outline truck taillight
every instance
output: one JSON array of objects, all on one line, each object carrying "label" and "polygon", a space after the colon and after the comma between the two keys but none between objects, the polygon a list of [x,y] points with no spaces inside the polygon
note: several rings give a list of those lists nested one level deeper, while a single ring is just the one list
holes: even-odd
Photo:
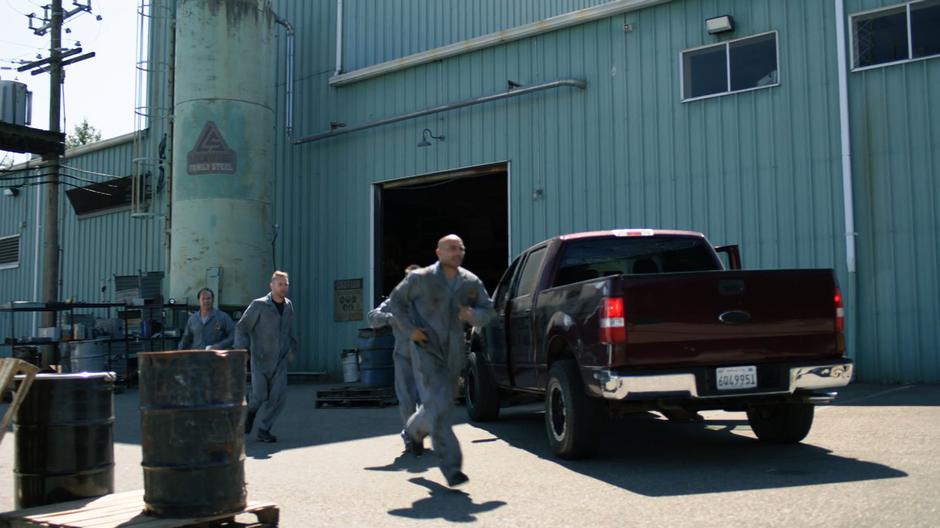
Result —
[{"label": "truck taillight", "polygon": [[599,325],[600,323],[600,337],[599,341],[604,344],[622,343],[626,343],[626,332],[624,307],[622,298],[618,297],[610,297],[601,299]]},{"label": "truck taillight", "polygon": [[841,293],[837,287],[834,294],[835,320],[835,329],[837,333],[842,333],[844,329],[844,308]]}]

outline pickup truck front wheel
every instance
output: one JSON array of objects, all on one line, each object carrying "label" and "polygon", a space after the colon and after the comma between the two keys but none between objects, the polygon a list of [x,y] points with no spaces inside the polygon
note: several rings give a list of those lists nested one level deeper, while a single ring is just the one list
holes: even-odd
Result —
[{"label": "pickup truck front wheel", "polygon": [[498,387],[489,366],[484,358],[477,352],[470,352],[468,356],[467,370],[465,376],[465,387],[466,407],[469,418],[474,421],[482,422],[495,420],[499,416],[500,407]]},{"label": "pickup truck front wheel", "polygon": [[748,407],[747,414],[750,426],[759,440],[766,442],[783,444],[800,442],[806,437],[812,426],[814,415],[814,405],[806,403],[782,403],[769,405],[756,405]]},{"label": "pickup truck front wheel", "polygon": [[546,389],[545,416],[548,440],[555,455],[561,458],[568,459],[586,458],[591,456],[598,450],[600,427],[600,404],[586,395],[577,364],[574,360],[560,360],[553,364],[549,372],[549,377]]}]

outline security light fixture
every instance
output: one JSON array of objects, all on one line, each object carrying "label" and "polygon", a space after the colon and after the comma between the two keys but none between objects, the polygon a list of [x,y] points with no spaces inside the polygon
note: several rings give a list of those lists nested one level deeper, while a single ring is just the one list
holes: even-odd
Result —
[{"label": "security light fixture", "polygon": [[19,189],[14,187],[8,187],[4,188],[3,193],[6,196],[16,197],[19,193]]},{"label": "security light fixture", "polygon": [[706,31],[710,34],[716,34],[735,30],[734,29],[734,24],[733,17],[729,15],[720,16],[711,18],[705,20]]},{"label": "security light fixture", "polygon": [[436,136],[426,127],[422,132],[422,139],[417,144],[418,147],[427,147],[432,145],[428,138],[434,139],[438,141],[442,141],[446,138],[444,135]]}]

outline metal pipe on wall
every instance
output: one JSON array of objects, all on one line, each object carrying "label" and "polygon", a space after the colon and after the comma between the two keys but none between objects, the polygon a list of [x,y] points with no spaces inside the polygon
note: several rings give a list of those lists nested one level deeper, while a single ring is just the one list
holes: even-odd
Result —
[{"label": "metal pipe on wall", "polygon": [[334,73],[334,76],[339,76],[342,72],[342,59],[343,15],[343,0],[337,0],[336,9],[337,14],[336,23],[336,65]]},{"label": "metal pipe on wall", "polygon": [[847,76],[847,48],[845,44],[845,30],[844,21],[845,15],[844,0],[835,0],[835,7],[838,65],[838,80],[839,102],[841,149],[845,231],[846,241],[846,265],[849,273],[856,273],[855,229],[851,146]]},{"label": "metal pipe on wall", "polygon": [[[844,215],[846,254],[846,265],[849,281],[848,289],[856,307],[857,305],[856,240],[857,234],[855,229],[853,179],[851,144],[850,113],[848,95],[848,66],[845,27],[845,15],[844,0],[834,0],[835,8],[837,48],[839,105]],[[849,343],[854,344],[858,335],[857,326],[857,308],[849,306]]]},{"label": "metal pipe on wall", "polygon": [[422,110],[381,119],[357,125],[334,129],[294,140],[292,144],[299,144],[317,141],[345,134],[428,115],[507,98],[564,86],[570,86],[582,89],[586,89],[586,82],[578,79],[564,79],[545,83],[513,89],[508,91],[442,105]]},{"label": "metal pipe on wall", "polygon": [[340,86],[388,74],[393,72],[486,48],[606,18],[620,14],[670,2],[673,0],[617,0],[552,17],[542,20],[436,48],[359,69],[346,73],[341,72],[341,14],[342,0],[338,0],[337,69],[329,81],[330,86]]},{"label": "metal pipe on wall", "polygon": [[275,22],[285,28],[287,38],[286,41],[287,62],[286,67],[286,96],[285,107],[286,115],[285,119],[286,123],[286,133],[288,142],[293,141],[293,86],[294,64],[294,44],[295,34],[293,26],[285,19],[275,15]]}]

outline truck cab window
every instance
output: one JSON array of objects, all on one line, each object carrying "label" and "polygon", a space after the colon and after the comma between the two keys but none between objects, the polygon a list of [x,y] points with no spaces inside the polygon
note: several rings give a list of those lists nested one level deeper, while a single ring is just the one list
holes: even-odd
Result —
[{"label": "truck cab window", "polygon": [[505,305],[508,300],[509,293],[512,280],[521,258],[519,257],[514,260],[503,275],[494,293],[493,300],[495,308],[499,311]]},{"label": "truck cab window", "polygon": [[566,248],[553,286],[559,286],[610,275],[627,274],[645,274],[721,270],[722,266],[715,252],[702,238],[684,236],[658,236],[654,237],[609,237],[570,242]]},{"label": "truck cab window", "polygon": [[531,294],[536,288],[542,261],[545,254],[545,248],[543,247],[531,252],[526,260],[517,285],[517,291],[514,297],[520,297]]}]

